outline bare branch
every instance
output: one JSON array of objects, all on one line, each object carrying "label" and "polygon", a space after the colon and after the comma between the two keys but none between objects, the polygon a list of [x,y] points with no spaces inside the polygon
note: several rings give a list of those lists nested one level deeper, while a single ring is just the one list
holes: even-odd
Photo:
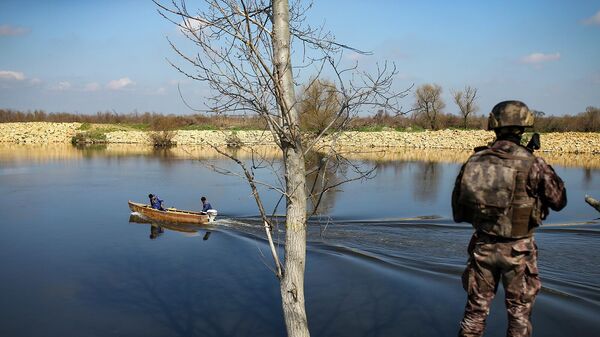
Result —
[{"label": "bare branch", "polygon": [[[358,64],[345,68],[341,67],[343,52],[347,50],[364,55],[372,54],[336,41],[335,37],[323,27],[312,27],[307,24],[306,15],[312,5],[299,0],[293,0],[291,7],[288,0],[204,0],[203,9],[193,13],[188,11],[185,0],[171,0],[169,5],[153,0],[160,15],[175,25],[196,52],[190,53],[168,39],[169,44],[182,63],[169,62],[174,69],[190,79],[206,83],[213,93],[205,100],[206,111],[223,114],[240,111],[256,114],[266,123],[265,133],[270,134],[281,150],[283,165],[277,168],[273,162],[256,159],[253,151],[252,166],[248,165],[235,156],[209,143],[219,153],[237,163],[243,173],[215,167],[218,172],[242,177],[248,182],[262,218],[276,268],[276,274],[280,281],[283,307],[289,336],[294,336],[295,328],[307,329],[303,295],[296,287],[302,287],[304,277],[298,273],[304,268],[307,209],[307,199],[313,200],[313,215],[331,193],[344,183],[370,177],[375,169],[363,167],[344,158],[336,147],[337,141],[354,117],[368,109],[381,109],[403,115],[400,100],[406,96],[411,88],[397,92],[392,86],[397,70],[395,64],[381,63],[374,74],[359,71]],[[320,88],[314,89],[317,105],[327,103],[327,115],[306,148],[301,129],[302,102],[295,94],[294,74],[309,69],[316,69],[317,73],[305,88],[320,84]],[[286,204],[285,268],[280,262],[272,234],[276,211],[280,204]],[[269,220],[258,191],[258,185],[278,192],[280,197]],[[270,169],[282,188],[255,180],[255,170]],[[302,47],[302,62],[292,65],[292,51]],[[321,73],[333,73],[334,80],[327,83],[320,79]],[[185,105],[196,111],[184,98]],[[286,244],[304,240],[303,244]],[[319,151],[314,163],[315,150]]]}]

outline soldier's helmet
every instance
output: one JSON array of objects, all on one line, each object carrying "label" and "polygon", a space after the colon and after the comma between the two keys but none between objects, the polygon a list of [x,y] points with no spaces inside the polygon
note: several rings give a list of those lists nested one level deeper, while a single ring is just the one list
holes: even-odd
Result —
[{"label": "soldier's helmet", "polygon": [[510,101],[503,101],[494,106],[488,118],[488,130],[492,130],[505,127],[514,126],[526,128],[529,127],[533,127],[534,121],[534,115],[524,103],[520,101],[512,100]]}]

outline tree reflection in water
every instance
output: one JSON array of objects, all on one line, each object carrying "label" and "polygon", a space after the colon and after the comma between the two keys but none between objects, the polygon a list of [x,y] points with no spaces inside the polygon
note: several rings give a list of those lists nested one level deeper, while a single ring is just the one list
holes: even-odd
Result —
[{"label": "tree reflection in water", "polygon": [[433,201],[437,199],[438,191],[440,186],[439,179],[442,174],[443,168],[439,163],[431,161],[419,162],[415,163],[417,168],[415,175],[415,183],[413,184],[414,194],[417,200],[422,201]]},{"label": "tree reflection in water", "polygon": [[335,188],[324,191],[328,186],[340,183],[341,179],[337,175],[336,169],[324,162],[326,160],[326,156],[317,152],[310,152],[305,157],[305,165],[307,169],[307,194],[309,197],[309,210],[313,210],[313,213],[318,214],[326,213],[335,206],[335,196],[340,190]]},{"label": "tree reflection in water", "polygon": [[308,210],[309,214],[320,215],[328,213],[335,205],[336,195],[342,191],[341,187],[345,183],[353,181],[372,178],[376,171],[377,166],[372,163],[367,163],[361,160],[352,160],[345,157],[343,153],[339,152],[332,156],[319,152],[311,152],[305,155],[305,163],[307,174],[307,194],[309,197]]}]

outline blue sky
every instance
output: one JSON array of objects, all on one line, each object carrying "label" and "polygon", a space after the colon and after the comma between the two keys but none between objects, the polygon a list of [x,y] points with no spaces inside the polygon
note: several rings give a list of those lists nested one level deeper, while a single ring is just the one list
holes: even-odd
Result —
[{"label": "blue sky", "polygon": [[[468,85],[478,88],[481,113],[487,114],[495,103],[508,99],[521,99],[532,108],[552,115],[575,114],[590,106],[600,107],[600,1],[385,1],[381,0],[361,1],[316,0],[309,16],[310,24],[324,24],[342,43],[373,52],[372,57],[344,53],[347,60],[358,60],[361,67],[371,69],[377,61],[394,61],[400,72],[395,85],[399,88],[435,82],[443,87],[447,113],[458,113],[449,93]],[[51,112],[93,113],[101,111],[189,114],[193,112],[181,101],[177,86],[190,104],[200,106],[207,91],[204,85],[188,80],[169,65],[165,59],[179,61],[164,37],[178,38],[177,28],[157,14],[155,6],[150,0],[57,1],[0,0],[0,107],[22,110],[42,109]],[[412,92],[404,101],[404,106],[413,105]]]}]

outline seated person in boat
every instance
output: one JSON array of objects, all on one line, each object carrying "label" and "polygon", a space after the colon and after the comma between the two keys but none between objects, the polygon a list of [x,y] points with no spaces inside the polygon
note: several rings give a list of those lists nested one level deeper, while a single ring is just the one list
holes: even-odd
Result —
[{"label": "seated person in boat", "polygon": [[151,194],[149,194],[150,203],[152,208],[154,209],[161,210],[165,210],[162,205],[163,201],[164,200],[159,199],[159,197],[155,195]]},{"label": "seated person in boat", "polygon": [[211,205],[206,198],[207,197],[203,197],[205,196],[201,197],[201,201],[203,206],[202,211],[203,212],[205,212],[211,209],[213,209]]}]

